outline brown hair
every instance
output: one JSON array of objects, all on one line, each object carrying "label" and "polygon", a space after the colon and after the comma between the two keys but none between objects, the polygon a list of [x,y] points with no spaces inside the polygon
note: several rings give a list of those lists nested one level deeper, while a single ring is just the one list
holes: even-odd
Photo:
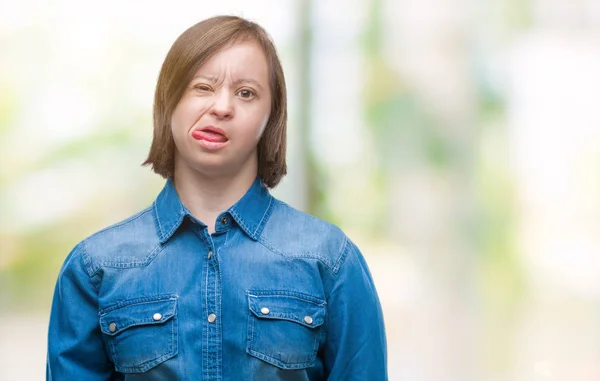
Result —
[{"label": "brown hair", "polygon": [[170,49],[162,65],[156,87],[153,112],[154,128],[153,139],[148,157],[142,165],[151,165],[154,172],[165,178],[173,177],[174,171],[174,160],[175,146],[170,125],[173,112],[197,69],[215,54],[221,50],[242,41],[255,41],[262,47],[269,65],[271,97],[271,113],[266,127],[258,144],[258,175],[268,188],[274,188],[287,172],[286,157],[287,104],[285,80],[281,64],[273,43],[264,29],[256,23],[234,16],[217,16],[202,21],[189,28],[179,36]]}]

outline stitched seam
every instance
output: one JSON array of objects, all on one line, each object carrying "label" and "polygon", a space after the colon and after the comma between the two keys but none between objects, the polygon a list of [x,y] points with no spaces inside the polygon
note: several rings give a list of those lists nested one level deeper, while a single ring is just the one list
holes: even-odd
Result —
[{"label": "stitched seam", "polygon": [[220,353],[219,344],[219,334],[221,331],[220,321],[222,317],[221,315],[219,290],[217,288],[220,283],[219,254],[221,250],[220,246],[216,251],[216,256],[214,259],[214,266],[213,266],[216,278],[214,284],[214,291],[215,313],[217,314],[217,318],[215,322],[215,334],[214,341],[216,353],[215,352],[216,362],[216,369],[217,379],[219,374],[220,368]]},{"label": "stitched seam", "polygon": [[[95,233],[82,242],[82,245],[85,269],[90,278],[95,278],[103,267],[123,268],[127,268],[147,265],[162,249],[159,244],[143,261],[136,261],[120,262],[112,260],[102,261],[96,264],[92,261],[91,257],[88,253],[87,244],[90,238],[98,235],[103,232],[119,227],[132,222],[140,218],[145,214],[151,211],[151,208],[149,207],[124,221],[110,226]],[[100,281],[98,278],[98,281],[91,280],[92,284],[97,287]]]},{"label": "stitched seam", "polygon": [[310,252],[293,254],[289,253],[285,253],[275,248],[274,244],[265,238],[260,237],[259,242],[264,244],[264,246],[278,254],[285,257],[295,258],[293,257],[304,258],[306,257],[318,259],[324,262],[329,266],[327,267],[332,267],[326,257],[322,256],[318,253],[308,253]]},{"label": "stitched seam", "polygon": [[169,351],[169,352],[162,355],[154,359],[148,360],[141,363],[130,366],[119,366],[118,370],[127,371],[139,371],[144,372],[148,370],[158,364],[173,356],[174,355],[173,351]]},{"label": "stitched seam", "polygon": [[253,315],[249,312],[249,320],[251,323],[251,337],[250,346],[250,350],[254,350],[254,339],[255,325],[255,321],[256,321]]},{"label": "stitched seam", "polygon": [[[224,238],[222,247],[226,248],[227,246],[228,248],[228,241],[230,232],[232,232],[232,229],[230,229],[225,232],[225,236]],[[222,280],[221,282],[221,287],[222,285]]]},{"label": "stitched seam", "polygon": [[288,321],[302,326],[308,328],[306,329],[314,330],[318,329],[324,322],[322,319],[316,318],[313,323],[309,325],[303,321],[304,315],[302,316],[289,314],[285,314],[281,313],[277,314],[270,312],[268,316],[257,316],[255,311],[255,319],[265,321]]},{"label": "stitched seam", "polygon": [[146,266],[151,263],[158,254],[164,250],[164,248],[168,246],[170,242],[169,242],[165,245],[158,244],[148,255],[142,263],[143,266]]},{"label": "stitched seam", "polygon": [[79,244],[81,255],[81,259],[83,262],[84,268],[90,278],[92,278],[94,274],[93,268],[90,256],[87,252],[87,240],[83,240],[85,241],[82,241],[80,245]]},{"label": "stitched seam", "polygon": [[[315,341],[313,341],[312,353],[306,360],[306,361],[288,364],[280,360],[257,351],[254,346],[255,326],[260,319],[254,315],[251,308],[249,307],[247,328],[249,332],[247,334],[247,352],[251,355],[283,369],[296,369],[308,367],[314,365],[314,358],[318,349],[318,344],[322,329],[318,327],[307,327],[312,328],[319,329],[319,334],[315,335]],[[250,297],[253,296],[251,292],[263,292],[260,290],[245,290],[248,297],[248,302],[250,305]],[[296,294],[305,295],[300,293]],[[273,292],[279,292],[278,290]],[[286,292],[285,290],[280,292]],[[291,320],[293,322],[297,321]]]},{"label": "stitched seam", "polygon": [[258,239],[258,242],[271,251],[276,254],[286,257],[286,255],[282,252],[276,249],[272,243],[271,243],[263,237],[261,236],[262,237]]},{"label": "stitched seam", "polygon": [[[221,339],[218,347],[217,375],[220,380],[221,372],[220,365],[222,365],[222,350],[223,338],[222,336],[223,332],[223,328],[220,322],[222,315],[223,282],[222,275],[220,269],[220,254],[215,258],[218,265],[218,279],[220,288],[217,293],[219,301],[218,308],[219,306],[219,314],[220,316],[217,322],[219,324],[218,329],[217,337]],[[231,229],[226,232],[225,243],[228,234]],[[218,250],[220,251],[222,247]]]},{"label": "stitched seam", "polygon": [[248,290],[247,293],[248,296],[258,298],[262,297],[279,296],[283,296],[295,299],[313,304],[317,306],[324,306],[328,303],[322,299],[318,297],[308,294],[291,291],[283,290]]},{"label": "stitched seam", "polygon": [[158,207],[155,200],[155,202],[153,204],[153,216],[155,220],[158,225],[160,236],[160,240],[163,240],[164,238],[164,231],[162,227],[158,213]]},{"label": "stitched seam", "polygon": [[99,275],[99,271],[98,271],[94,273],[94,275],[90,278],[90,282],[94,287],[94,288],[98,293],[100,282],[101,282],[101,278]]},{"label": "stitched seam", "polygon": [[262,226],[263,221],[271,215],[272,211],[271,206],[273,201],[273,197],[271,195],[269,198],[269,203],[262,217],[253,233],[253,236],[256,238],[259,230]]},{"label": "stitched seam", "polygon": [[159,243],[144,259],[140,261],[136,260],[126,261],[128,262],[119,261],[116,259],[101,261],[99,265],[101,267],[122,268],[120,269],[139,267],[144,267],[150,264],[158,254],[164,250],[170,243],[170,241],[163,245]]},{"label": "stitched seam", "polygon": [[199,236],[208,248],[208,250],[212,250],[213,249],[212,246],[206,236],[206,234],[204,234],[204,230],[200,232],[196,235]]},{"label": "stitched seam", "polygon": [[234,210],[229,213],[234,213],[237,218],[236,219],[238,222],[250,236],[254,238],[253,235],[253,233],[251,233],[251,229],[246,225],[243,218]]},{"label": "stitched seam", "polygon": [[132,372],[136,373],[145,372],[157,365],[161,363],[174,356],[171,352],[161,356],[155,359],[147,361],[139,365],[129,366],[120,366],[115,370],[123,372]]},{"label": "stitched seam", "polygon": [[325,267],[335,274],[336,273],[330,262],[324,257],[318,254],[314,253],[287,254],[275,248],[273,244],[262,236],[256,240],[265,247],[274,253],[289,259],[299,259],[306,258],[315,259],[327,266]]},{"label": "stitched seam", "polygon": [[114,339],[110,339],[110,344],[113,356],[113,360],[116,365],[119,365],[120,362],[117,356],[114,343]]},{"label": "stitched seam", "polygon": [[[205,330],[206,344],[202,358],[203,357],[205,365],[204,367],[205,373],[205,377],[207,380],[209,376],[208,363],[208,357],[207,355],[210,347],[209,336],[210,324],[207,319],[209,312],[208,307],[208,303],[205,303],[205,307],[204,322]],[[206,300],[208,301],[209,297],[208,290],[209,266],[211,264],[207,263],[205,279],[205,290]],[[209,243],[209,250],[212,250],[212,248]],[[202,235],[204,240],[206,241],[203,233]]]},{"label": "stitched seam", "polygon": [[337,275],[342,264],[347,256],[349,246],[349,240],[347,236],[344,237],[344,242],[340,251],[340,254],[332,270],[334,275]]},{"label": "stitched seam", "polygon": [[109,230],[128,224],[140,218],[145,214],[151,211],[151,207],[147,207],[147,208],[128,218],[122,221],[107,227],[98,231],[90,236],[90,238],[106,231]]},{"label": "stitched seam", "polygon": [[94,269],[91,257],[87,252],[87,240],[82,241],[80,246],[81,248],[81,254],[85,270],[89,277],[88,279],[97,292],[100,282],[99,272],[101,268]]},{"label": "stitched seam", "polygon": [[123,301],[117,303],[104,308],[98,312],[99,317],[102,317],[109,313],[119,309],[133,305],[143,304],[147,304],[159,302],[173,301],[177,301],[179,295],[175,294],[160,294],[160,295],[130,299]]},{"label": "stitched seam", "polygon": [[255,350],[250,350],[250,354],[256,357],[274,365],[282,369],[296,369],[310,367],[314,365],[314,360],[306,362],[287,364],[277,359],[270,356],[264,354]]},{"label": "stitched seam", "polygon": [[[248,311],[247,322],[247,327],[249,327],[249,333],[247,333],[247,351],[251,351],[253,350],[254,328],[254,321],[252,311],[251,313],[250,307]],[[246,292],[248,305],[250,305],[250,301],[248,297],[249,295],[247,290]]]},{"label": "stitched seam", "polygon": [[126,324],[121,324],[115,332],[107,332],[108,322],[114,319],[108,319],[104,316],[101,317],[101,323],[100,321],[101,331],[105,334],[114,337],[118,336],[122,332],[135,327],[146,327],[158,325],[163,325],[167,323],[174,318],[175,314],[165,315],[162,320],[158,321],[153,321],[150,317],[144,321],[139,321],[134,323]]},{"label": "stitched seam", "polygon": [[176,350],[175,349],[177,345],[176,342],[177,338],[178,339],[176,335],[176,331],[178,326],[178,321],[177,316],[175,311],[175,315],[172,321],[172,334],[171,347],[169,353],[173,354]]},{"label": "stitched seam", "polygon": [[167,232],[163,238],[164,239],[168,237],[171,237],[173,234],[181,224],[183,219],[182,214],[180,214],[176,222],[169,231],[168,234]]}]

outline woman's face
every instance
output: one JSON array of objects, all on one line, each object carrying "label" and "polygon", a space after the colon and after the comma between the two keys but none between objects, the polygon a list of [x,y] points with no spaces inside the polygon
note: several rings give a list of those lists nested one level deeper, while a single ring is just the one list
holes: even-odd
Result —
[{"label": "woman's face", "polygon": [[178,166],[183,165],[207,175],[229,174],[234,175],[245,169],[257,173],[257,144],[268,121],[271,109],[271,97],[268,64],[263,51],[257,43],[251,41],[236,44],[217,53],[197,70],[174,111],[171,120],[171,127],[176,149],[175,158],[176,172]]}]

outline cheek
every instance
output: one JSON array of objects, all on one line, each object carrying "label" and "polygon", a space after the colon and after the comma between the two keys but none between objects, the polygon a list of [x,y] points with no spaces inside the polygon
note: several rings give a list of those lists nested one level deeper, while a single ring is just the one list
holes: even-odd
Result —
[{"label": "cheek", "polygon": [[184,131],[192,127],[200,117],[205,113],[209,106],[209,104],[206,99],[198,98],[188,98],[179,103],[174,111],[171,119],[173,132],[174,134],[178,131]]}]

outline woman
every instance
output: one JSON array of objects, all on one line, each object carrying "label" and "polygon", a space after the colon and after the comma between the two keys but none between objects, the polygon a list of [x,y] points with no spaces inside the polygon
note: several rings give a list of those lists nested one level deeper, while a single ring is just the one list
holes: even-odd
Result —
[{"label": "woman", "polygon": [[210,18],[191,27],[176,40],[163,63],[156,88],[154,110],[154,136],[147,163],[167,182],[151,207],[80,242],[68,256],[59,275],[50,318],[47,372],[47,380],[386,380],[386,349],[382,312],[368,268],[359,250],[338,228],[296,210],[271,196],[268,189],[276,186],[287,171],[285,159],[287,111],[285,83],[281,65],[271,40],[259,25],[240,18],[227,16]]}]

